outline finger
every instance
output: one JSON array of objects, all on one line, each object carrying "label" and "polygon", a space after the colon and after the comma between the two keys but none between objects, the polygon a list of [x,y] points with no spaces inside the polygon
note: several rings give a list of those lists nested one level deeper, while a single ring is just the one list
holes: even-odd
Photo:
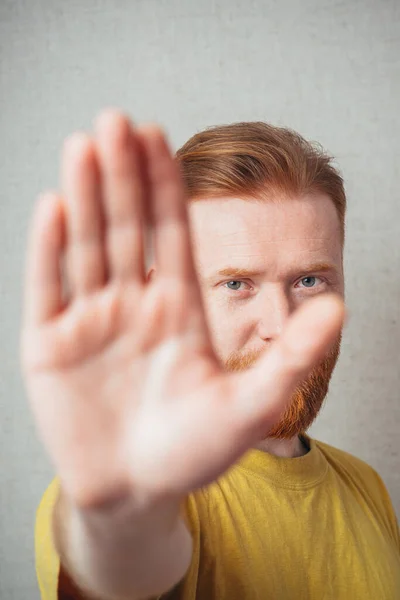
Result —
[{"label": "finger", "polygon": [[55,193],[49,192],[40,197],[35,208],[28,236],[23,311],[23,321],[26,326],[36,326],[48,321],[58,314],[62,307],[62,281],[61,264],[62,254],[65,242],[65,222],[61,198]]},{"label": "finger", "polygon": [[145,221],[143,204],[145,199],[145,188],[144,175],[141,163],[140,150],[135,133],[128,119],[117,111],[109,109],[100,114],[95,122],[96,138],[99,153],[102,175],[103,196],[107,222],[107,246],[110,277],[120,280],[134,280],[144,284],[145,276],[144,251],[144,233]]},{"label": "finger", "polygon": [[337,339],[343,326],[345,314],[343,301],[335,295],[327,294],[308,301],[293,315],[281,337],[273,345],[259,360],[254,367],[244,372],[233,375],[231,382],[232,395],[240,420],[250,426],[256,426],[262,419],[264,424],[274,425],[286,408],[291,396],[299,382],[304,379],[318,362],[322,360]]},{"label": "finger", "polygon": [[163,133],[156,125],[147,125],[139,128],[139,134],[141,138],[147,163],[150,201],[149,209],[154,230],[154,242],[155,260],[159,276],[169,278],[176,278],[186,283],[197,283],[191,246],[187,210],[183,185],[177,164],[173,158]]},{"label": "finger", "polygon": [[89,136],[84,133],[78,132],[73,134],[66,140],[62,158],[61,173],[62,185],[66,200],[67,222],[67,270],[68,284],[72,295],[80,295],[92,292],[104,285],[107,275],[107,268],[103,243],[104,219],[101,202],[101,194],[97,159],[94,145]]}]

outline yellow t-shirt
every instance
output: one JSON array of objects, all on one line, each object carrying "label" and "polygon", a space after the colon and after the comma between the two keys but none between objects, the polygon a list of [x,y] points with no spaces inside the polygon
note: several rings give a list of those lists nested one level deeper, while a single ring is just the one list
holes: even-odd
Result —
[{"label": "yellow t-shirt", "polygon": [[[253,448],[218,480],[188,496],[186,504],[187,519],[195,543],[191,565],[182,581],[162,598],[172,600],[400,600],[400,538],[398,524],[388,493],[379,475],[367,464],[349,454],[305,436],[311,451],[302,457],[289,459],[276,457]],[[58,484],[55,479],[46,492],[38,510],[36,532],[36,555],[38,579],[43,600],[56,600],[60,566],[51,542],[51,513],[57,493]]]}]

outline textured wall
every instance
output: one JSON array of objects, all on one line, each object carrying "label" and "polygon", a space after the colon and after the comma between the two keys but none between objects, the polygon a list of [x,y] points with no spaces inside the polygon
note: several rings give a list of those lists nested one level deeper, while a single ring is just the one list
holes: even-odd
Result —
[{"label": "textured wall", "polygon": [[400,514],[400,444],[399,359],[400,239],[399,203],[400,3],[396,0],[201,0],[68,0],[0,0],[0,197],[1,259],[0,454],[0,600],[38,599],[33,567],[33,528],[35,508],[52,472],[37,440],[25,399],[18,366],[18,335],[23,257],[27,224],[35,196],[41,189],[57,186],[59,151],[64,136],[77,128],[89,128],[98,109],[111,104],[122,108],[138,120],[158,120],[166,126],[175,147],[197,130],[208,125],[239,120],[261,119],[291,126],[309,138],[319,141],[336,156],[347,182],[349,204],[346,263],[348,303],[350,314],[344,346],[327,405],[312,432],[315,436],[356,454],[377,468],[389,487],[396,509]]}]

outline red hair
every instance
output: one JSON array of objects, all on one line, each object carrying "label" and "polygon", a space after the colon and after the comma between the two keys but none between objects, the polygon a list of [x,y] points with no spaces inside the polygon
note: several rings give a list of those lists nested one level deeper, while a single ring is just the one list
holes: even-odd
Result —
[{"label": "red hair", "polygon": [[335,205],[339,219],[343,241],[346,204],[346,197],[342,177],[332,163],[332,157],[327,154],[319,144],[309,142],[297,133],[287,128],[278,127],[262,122],[241,122],[233,124],[211,127],[192,136],[175,154],[181,170],[188,195],[188,202],[206,198],[229,196],[239,196],[245,199],[260,199],[266,196],[274,198],[278,196],[301,196],[311,193],[323,193],[329,196]]}]

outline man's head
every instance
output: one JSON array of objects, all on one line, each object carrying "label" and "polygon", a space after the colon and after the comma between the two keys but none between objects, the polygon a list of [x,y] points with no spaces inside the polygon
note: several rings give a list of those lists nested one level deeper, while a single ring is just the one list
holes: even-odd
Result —
[{"label": "man's head", "polygon": [[[194,256],[208,322],[215,350],[225,369],[232,371],[251,367],[260,355],[279,337],[288,317],[300,304],[316,294],[332,291],[344,296],[343,265],[344,223],[346,200],[342,179],[320,147],[307,142],[294,131],[256,122],[215,127],[195,135],[176,154],[187,189]],[[285,414],[272,430],[266,433],[269,437],[290,438],[308,429],[318,413],[328,390],[328,385],[339,354],[340,344],[340,339],[325,359],[297,389]]]}]

